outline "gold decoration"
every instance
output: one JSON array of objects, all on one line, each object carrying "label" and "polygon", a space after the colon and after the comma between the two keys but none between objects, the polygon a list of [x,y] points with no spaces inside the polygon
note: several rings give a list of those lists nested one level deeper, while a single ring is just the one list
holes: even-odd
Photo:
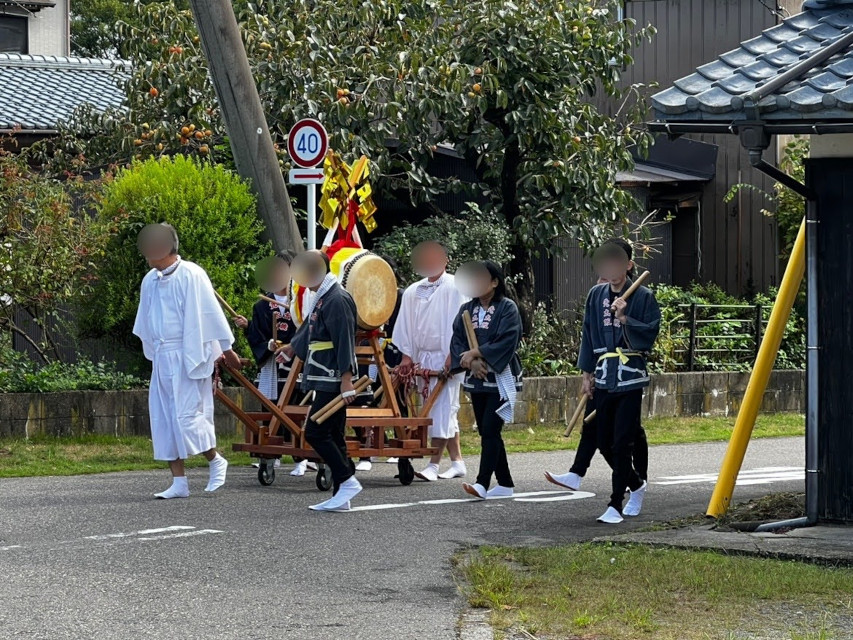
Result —
[{"label": "gold decoration", "polygon": [[349,222],[347,212],[351,201],[357,206],[357,217],[364,225],[368,232],[372,232],[377,226],[374,217],[377,208],[372,199],[372,188],[367,179],[369,175],[369,162],[367,157],[363,155],[351,167],[342,161],[337,153],[329,151],[324,162],[324,180],[321,191],[321,197],[319,205],[322,215],[320,222],[324,228],[331,229],[337,219],[342,229],[346,229]]}]

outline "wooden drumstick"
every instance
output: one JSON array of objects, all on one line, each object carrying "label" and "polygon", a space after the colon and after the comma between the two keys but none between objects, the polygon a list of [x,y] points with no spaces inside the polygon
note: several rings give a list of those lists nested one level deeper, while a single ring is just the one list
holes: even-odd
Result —
[{"label": "wooden drumstick", "polygon": [[[617,299],[627,300],[645,281],[650,275],[650,272],[647,270],[642,273],[631,285],[625,293]],[[611,307],[611,311],[615,312],[617,310],[614,303]]]},{"label": "wooden drumstick", "polygon": [[479,345],[473,325],[472,318],[470,312],[466,309],[462,314],[464,326],[469,347],[470,350],[478,349]]},{"label": "wooden drumstick", "polygon": [[581,393],[578,399],[578,403],[564,433],[564,437],[569,437],[574,429],[578,421],[585,410],[589,398],[585,393]]},{"label": "wooden drumstick", "polygon": [[279,313],[277,312],[273,312],[272,321],[272,339],[274,344],[278,343],[277,337],[278,331],[278,321],[280,317]]},{"label": "wooden drumstick", "polygon": [[313,400],[315,394],[314,390],[310,392],[305,394],[305,395],[300,402],[298,406],[306,406],[309,402]]},{"label": "wooden drumstick", "polygon": [[280,307],[286,309],[287,305],[267,296],[258,293],[258,297],[263,300]]},{"label": "wooden drumstick", "polygon": [[218,301],[223,308],[233,317],[238,317],[239,315],[227,302],[215,289],[214,293]]},{"label": "wooden drumstick", "polygon": [[[340,395],[326,405],[316,414],[309,418],[317,424],[323,424],[332,415],[346,405],[343,397]],[[365,375],[355,383],[354,388],[357,395],[365,389],[370,383],[370,378]]]},{"label": "wooden drumstick", "polygon": [[593,410],[592,412],[585,417],[583,422],[585,425],[591,423],[595,418],[597,414],[597,410]]}]

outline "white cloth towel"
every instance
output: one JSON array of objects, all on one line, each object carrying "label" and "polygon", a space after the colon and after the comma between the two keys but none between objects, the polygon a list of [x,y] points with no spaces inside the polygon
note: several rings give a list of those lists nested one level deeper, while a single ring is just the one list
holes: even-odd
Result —
[{"label": "white cloth towel", "polygon": [[316,302],[338,281],[335,275],[328,272],[316,293],[308,302],[306,305],[302,315],[304,322],[309,320]]},{"label": "white cloth towel", "polygon": [[508,364],[501,373],[496,373],[496,380],[501,399],[506,401],[497,409],[496,413],[503,419],[504,423],[509,424],[513,423],[514,417],[514,409],[516,402],[516,389],[515,378]]}]

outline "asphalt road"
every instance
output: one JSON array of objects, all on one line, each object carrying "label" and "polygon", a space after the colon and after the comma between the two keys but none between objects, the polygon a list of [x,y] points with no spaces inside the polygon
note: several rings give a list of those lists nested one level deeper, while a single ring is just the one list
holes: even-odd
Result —
[{"label": "asphalt road", "polygon": [[[512,455],[510,463],[522,499],[468,503],[458,480],[400,486],[393,465],[375,464],[372,471],[359,476],[366,489],[355,504],[368,509],[339,514],[310,512],[306,506],[325,498],[315,487],[313,475],[294,480],[282,469],[273,487],[260,487],[251,468],[231,468],[227,485],[214,495],[203,493],[207,470],[190,471],[191,498],[157,502],[151,495],[168,485],[167,472],[138,472],[90,476],[0,480],[0,638],[268,638],[372,640],[456,638],[459,615],[464,603],[452,573],[451,556],[472,544],[541,545],[582,540],[704,510],[725,444],[658,446],[651,451],[651,486],[643,516],[613,528],[594,522],[606,505],[610,477],[602,458],[597,458],[580,494],[542,493],[559,490],[542,479],[543,470],[562,472],[569,468],[571,452]],[[774,439],[753,441],[744,466],[746,484],[737,490],[736,499],[749,499],[772,491],[802,489],[803,439]],[[477,464],[470,459],[469,476]]]}]

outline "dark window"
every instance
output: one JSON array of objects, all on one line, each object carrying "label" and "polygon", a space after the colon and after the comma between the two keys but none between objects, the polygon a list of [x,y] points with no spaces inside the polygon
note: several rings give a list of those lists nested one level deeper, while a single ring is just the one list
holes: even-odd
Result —
[{"label": "dark window", "polygon": [[7,53],[17,53],[26,54],[28,51],[28,22],[26,17],[0,15],[0,52]]}]

